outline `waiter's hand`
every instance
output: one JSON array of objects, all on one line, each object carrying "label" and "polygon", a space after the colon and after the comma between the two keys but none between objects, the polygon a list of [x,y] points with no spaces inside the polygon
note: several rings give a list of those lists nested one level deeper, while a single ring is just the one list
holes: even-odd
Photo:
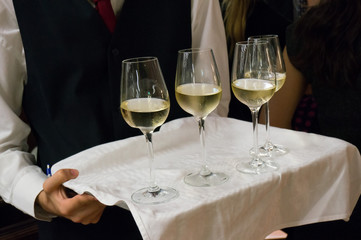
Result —
[{"label": "waiter's hand", "polygon": [[79,223],[85,224],[96,223],[98,222],[104,210],[105,206],[101,203],[94,197],[90,195],[86,194],[70,196],[68,195],[67,190],[62,184],[68,180],[76,178],[79,174],[78,170],[72,169],[62,169],[57,171],[53,176],[49,178],[44,182],[43,189],[39,194],[36,200],[39,205],[47,212],[55,215],[64,217],[74,222]]}]

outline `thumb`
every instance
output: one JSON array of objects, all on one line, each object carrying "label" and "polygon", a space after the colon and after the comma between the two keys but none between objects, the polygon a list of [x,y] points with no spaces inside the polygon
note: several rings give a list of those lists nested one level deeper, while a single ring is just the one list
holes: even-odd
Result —
[{"label": "thumb", "polygon": [[75,169],[60,169],[51,177],[46,180],[43,185],[43,187],[44,191],[48,193],[53,191],[60,187],[63,183],[69,180],[74,179],[79,175],[79,171]]}]

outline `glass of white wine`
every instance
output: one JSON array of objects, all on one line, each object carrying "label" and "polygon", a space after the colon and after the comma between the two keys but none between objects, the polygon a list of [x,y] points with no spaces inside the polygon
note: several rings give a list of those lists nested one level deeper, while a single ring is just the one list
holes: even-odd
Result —
[{"label": "glass of white wine", "polygon": [[165,83],[157,57],[140,57],[138,58],[127,59],[122,62],[121,91],[121,106],[120,104],[121,113],[127,124],[134,128],[139,128],[144,135],[147,143],[150,169],[150,177],[149,186],[141,189],[132,194],[132,200],[137,203],[144,204],[156,204],[166,202],[179,196],[178,190],[168,187],[159,187],[155,181],[154,168],[154,156],[152,140],[153,131],[164,123],[168,116],[170,107],[170,103],[168,91]]},{"label": "glass of white wine", "polygon": [[251,157],[251,161],[246,162],[242,161],[236,166],[237,170],[244,173],[257,174],[272,171],[278,169],[277,165],[272,165],[266,164],[259,154],[258,141],[258,115],[260,107],[265,103],[271,99],[276,89],[276,79],[271,60],[272,56],[270,53],[269,46],[267,41],[244,41],[236,43],[232,70],[232,89],[233,93],[238,100],[249,107],[252,113],[253,135],[253,145],[254,153]]},{"label": "glass of white wine", "polygon": [[[276,92],[282,88],[286,79],[286,71],[281,49],[279,41],[278,35],[259,35],[255,36],[251,36],[247,39],[255,41],[264,40],[269,42],[270,52],[275,55],[272,59],[273,69],[276,74]],[[270,133],[269,102],[264,105],[265,113],[265,118],[266,134],[267,134],[265,143],[260,147],[260,153],[261,155],[270,157],[280,155],[287,154],[288,150],[285,146],[277,144],[273,144],[271,140]],[[251,154],[253,153],[253,149],[251,149]]]},{"label": "glass of white wine", "polygon": [[193,48],[178,51],[177,67],[175,84],[176,98],[178,103],[183,110],[194,116],[198,123],[201,147],[202,165],[200,170],[187,174],[184,178],[185,183],[192,186],[203,187],[213,186],[221,184],[227,181],[229,177],[225,173],[219,172],[212,172],[207,165],[205,143],[205,118],[214,110],[215,110],[221,100],[222,92],[219,75],[212,49],[201,49]]}]

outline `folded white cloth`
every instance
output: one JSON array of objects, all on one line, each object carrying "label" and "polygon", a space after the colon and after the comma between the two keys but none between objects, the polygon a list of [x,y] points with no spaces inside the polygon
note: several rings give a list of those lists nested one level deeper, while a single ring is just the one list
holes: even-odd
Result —
[{"label": "folded white cloth", "polygon": [[[231,178],[225,183],[218,186],[205,188],[188,186],[183,181],[184,176],[190,171],[200,168],[202,163],[200,159],[201,151],[196,120],[192,118],[184,118],[165,123],[153,137],[156,180],[160,186],[171,186],[179,191],[179,197],[167,203],[155,205],[141,205],[133,203],[130,196],[134,191],[147,186],[149,177],[149,167],[146,144],[143,135],[94,147],[63,160],[52,167],[53,172],[63,168],[74,168],[80,171],[79,177],[64,184],[79,193],[88,192],[107,205],[117,205],[130,210],[144,239],[188,240],[251,239],[263,239],[273,231],[285,227],[338,219],[348,219],[361,192],[361,157],[356,147],[342,140],[318,135],[275,128],[271,132],[273,142],[286,146],[291,152],[273,159],[280,165],[280,169],[274,172],[257,175],[249,175],[238,172],[235,167],[239,161],[250,161],[249,150],[252,146],[252,128],[251,123],[228,118],[210,117],[206,119],[206,143],[208,164],[211,170],[226,172]],[[265,135],[263,124],[260,128],[260,144]]]}]

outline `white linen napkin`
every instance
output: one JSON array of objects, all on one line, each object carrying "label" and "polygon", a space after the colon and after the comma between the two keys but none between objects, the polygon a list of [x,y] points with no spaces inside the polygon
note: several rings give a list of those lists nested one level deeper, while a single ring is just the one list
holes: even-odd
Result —
[{"label": "white linen napkin", "polygon": [[[106,205],[117,205],[130,210],[144,239],[164,239],[169,240],[192,239],[196,240],[203,239],[236,239],[262,239],[273,231],[284,227],[320,221],[348,218],[361,191],[361,158],[356,148],[350,144],[338,139],[282,129],[272,128],[272,141],[288,147],[291,152],[274,160],[281,166],[278,171],[257,175],[242,174],[234,169],[238,161],[250,161],[249,150],[252,146],[252,128],[251,123],[228,118],[210,117],[206,120],[206,136],[207,158],[210,170],[226,172],[231,178],[225,183],[218,186],[205,188],[188,186],[183,181],[184,176],[190,171],[201,168],[200,152],[201,152],[196,121],[191,117],[171,121],[163,125],[160,131],[155,133],[153,139],[155,159],[155,177],[160,186],[166,185],[177,189],[180,194],[178,198],[166,203],[155,205],[145,205],[135,204],[130,197],[134,191],[147,186],[149,175],[149,166],[147,156],[147,149],[144,136],[138,136],[97,146],[77,154],[57,163],[52,168],[53,172],[63,168],[74,168],[80,171],[79,177],[64,184],[79,193],[89,192]],[[264,125],[260,125],[260,144],[265,139]]]}]

